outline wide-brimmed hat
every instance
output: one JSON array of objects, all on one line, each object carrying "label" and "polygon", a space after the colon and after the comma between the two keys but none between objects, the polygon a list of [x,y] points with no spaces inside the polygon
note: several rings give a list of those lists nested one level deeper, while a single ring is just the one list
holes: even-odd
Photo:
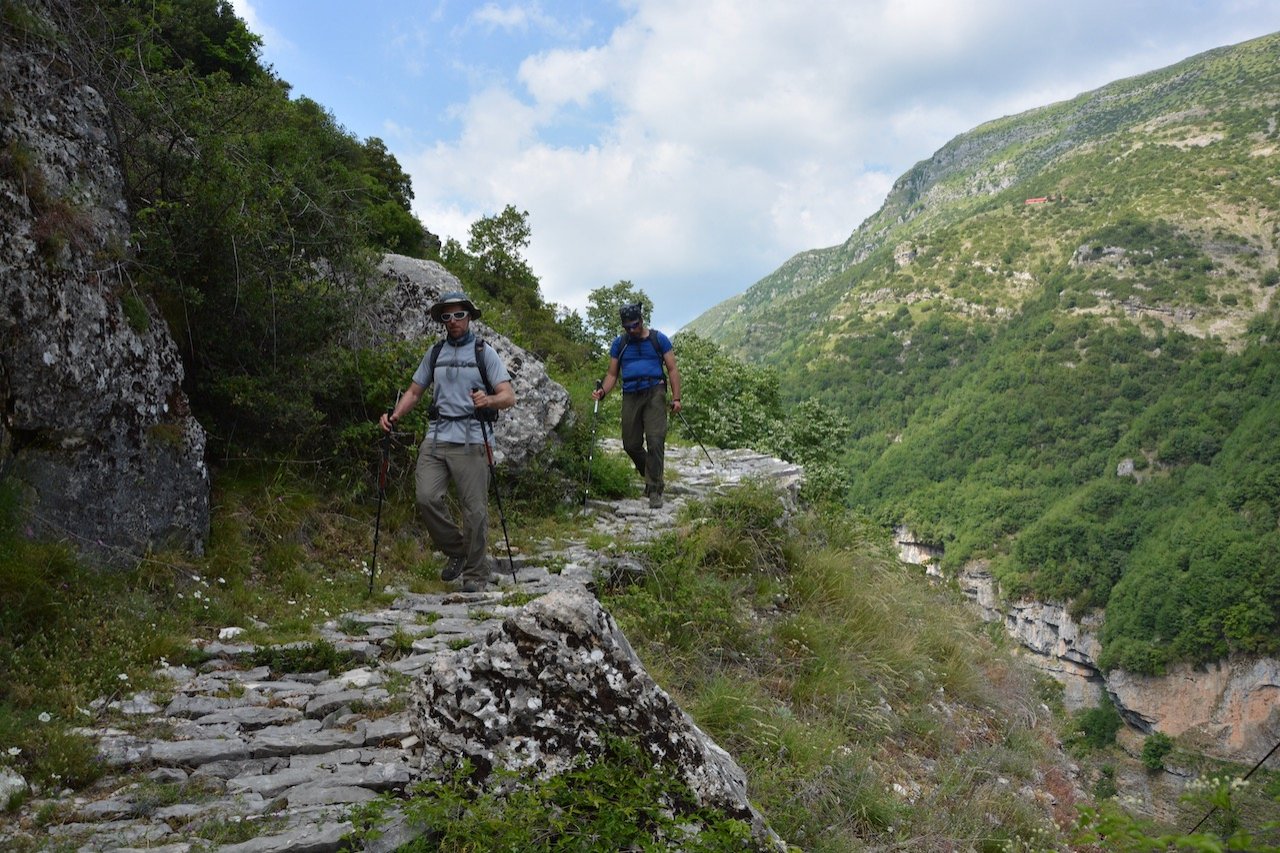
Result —
[{"label": "wide-brimmed hat", "polygon": [[466,308],[469,312],[471,319],[476,319],[481,316],[481,312],[463,292],[456,291],[443,294],[429,309],[429,314],[432,319],[439,322],[444,309],[451,305],[460,305]]}]

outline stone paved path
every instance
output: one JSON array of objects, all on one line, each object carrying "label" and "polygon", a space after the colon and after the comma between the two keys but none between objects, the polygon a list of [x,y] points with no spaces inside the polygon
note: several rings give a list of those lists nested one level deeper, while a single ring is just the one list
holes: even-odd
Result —
[{"label": "stone paved path", "polygon": [[[629,543],[646,541],[671,528],[685,500],[759,476],[776,481],[793,494],[801,478],[797,467],[748,451],[713,451],[714,467],[699,448],[670,447],[666,506],[653,511],[644,499],[593,502],[583,520],[582,540],[540,544],[534,553],[515,558],[516,577],[500,571],[489,589],[480,593],[399,594],[387,608],[351,612],[323,624],[318,633],[355,662],[336,677],[327,672],[280,672],[249,662],[262,650],[227,639],[195,642],[210,657],[198,670],[172,666],[162,670],[171,690],[139,693],[109,704],[105,723],[88,730],[112,771],[90,791],[53,801],[33,800],[0,833],[0,848],[23,841],[44,848],[108,851],[146,850],[173,853],[211,849],[244,853],[337,851],[350,828],[349,809],[386,791],[401,791],[419,778],[417,741],[404,700],[411,679],[428,667],[437,653],[476,642],[531,599],[566,585],[590,589],[598,573],[640,568],[624,556]],[[33,819],[42,809],[59,817],[42,828]],[[611,542],[603,551],[587,546],[587,534]],[[219,845],[207,839],[238,837],[249,840]],[[601,449],[621,452],[617,441],[604,440]],[[398,838],[391,832],[380,849],[393,849]]]}]

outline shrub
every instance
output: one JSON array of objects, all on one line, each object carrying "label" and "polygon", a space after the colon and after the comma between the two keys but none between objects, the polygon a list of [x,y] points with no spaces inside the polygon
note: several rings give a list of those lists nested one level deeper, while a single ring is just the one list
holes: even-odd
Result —
[{"label": "shrub", "polygon": [[1102,749],[1113,744],[1117,733],[1123,725],[1123,721],[1109,696],[1105,694],[1096,707],[1078,712],[1073,719],[1074,733],[1066,740],[1073,745],[1084,750]]},{"label": "shrub", "polygon": [[1167,734],[1156,732],[1145,739],[1141,754],[1141,761],[1148,770],[1155,771],[1163,769],[1163,759],[1173,750],[1173,741]]}]

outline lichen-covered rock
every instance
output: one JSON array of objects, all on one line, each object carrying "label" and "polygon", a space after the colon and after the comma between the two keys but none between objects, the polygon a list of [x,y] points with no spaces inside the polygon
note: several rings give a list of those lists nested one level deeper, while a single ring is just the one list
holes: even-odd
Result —
[{"label": "lichen-covered rock", "polygon": [[[496,461],[519,467],[548,446],[553,432],[570,412],[570,398],[566,389],[551,379],[541,361],[486,325],[483,318],[472,323],[472,330],[496,349],[510,372],[517,401],[515,407],[503,412],[493,431]],[[423,355],[444,333],[443,325],[429,318],[428,309],[442,293],[463,289],[459,281],[437,262],[387,254],[378,267],[388,286],[381,301],[367,313],[359,331],[361,337],[351,342],[353,347],[376,345],[399,340],[421,342]],[[472,295],[482,312],[486,307],[478,296]],[[411,377],[405,376],[405,386]]]},{"label": "lichen-covered rock", "polygon": [[184,374],[175,344],[150,300],[135,290],[123,267],[130,250],[130,233],[117,157],[107,132],[110,122],[100,94],[77,79],[59,44],[35,37],[22,41],[7,35],[0,55],[0,203],[0,399],[4,405],[0,435],[0,476],[21,482],[29,511],[26,525],[32,535],[65,540],[103,562],[126,566],[151,547],[175,546],[201,551],[208,529],[209,481],[203,458],[206,435],[190,413],[180,385]]},{"label": "lichen-covered rock", "polygon": [[545,778],[570,768],[581,755],[599,751],[606,734],[636,739],[656,763],[677,771],[699,802],[749,823],[762,849],[781,845],[748,800],[744,774],[732,757],[706,736],[648,674],[613,619],[587,591],[570,589],[551,592],[525,606],[477,646],[438,655],[430,669],[415,682],[413,723],[427,753],[469,759],[483,772],[498,767],[514,770],[531,769]]}]

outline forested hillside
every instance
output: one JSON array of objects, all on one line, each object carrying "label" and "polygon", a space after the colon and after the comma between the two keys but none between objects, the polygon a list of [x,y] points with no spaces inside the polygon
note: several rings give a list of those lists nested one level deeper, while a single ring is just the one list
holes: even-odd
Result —
[{"label": "forested hillside", "polygon": [[738,297],[708,312],[689,327],[738,356],[776,369],[791,401],[817,397],[840,412],[851,431],[841,460],[851,483],[846,500],[945,547],[945,567],[988,557],[1006,592],[1070,600],[1077,612],[1106,605],[1104,665],[1156,673],[1170,660],[1210,661],[1234,652],[1275,654],[1280,648],[1280,308],[1276,301],[1280,185],[1280,35],[1204,54],[1051,106],[993,121],[957,138],[899,179],[883,207],[840,246],[801,254]]}]

